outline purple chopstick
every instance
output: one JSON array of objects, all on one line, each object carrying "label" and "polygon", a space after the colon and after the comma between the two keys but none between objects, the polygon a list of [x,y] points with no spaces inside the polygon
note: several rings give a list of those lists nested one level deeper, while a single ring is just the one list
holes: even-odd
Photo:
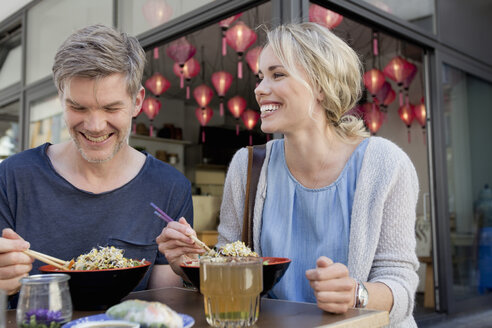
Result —
[{"label": "purple chopstick", "polygon": [[155,214],[160,218],[164,220],[169,223],[170,222],[174,221],[173,219],[157,206],[152,202],[149,204],[157,211],[154,211],[154,215]]}]

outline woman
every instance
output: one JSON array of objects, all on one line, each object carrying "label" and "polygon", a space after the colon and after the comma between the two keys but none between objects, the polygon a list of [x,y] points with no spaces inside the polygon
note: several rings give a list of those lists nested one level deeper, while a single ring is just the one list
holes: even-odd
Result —
[{"label": "woman", "polygon": [[[417,327],[412,316],[415,291],[418,283],[414,231],[416,202],[418,195],[418,181],[414,167],[404,152],[391,142],[377,137],[368,138],[361,120],[345,114],[357,104],[361,91],[361,64],[356,54],[350,47],[324,27],[311,23],[278,26],[267,34],[267,44],[261,54],[259,62],[261,82],[255,90],[256,99],[261,109],[261,130],[266,133],[282,133],[285,138],[271,141],[267,144],[265,161],[261,171],[255,201],[253,238],[256,251],[263,256],[290,257],[293,263],[282,279],[272,290],[270,297],[300,301],[317,302],[319,307],[329,312],[342,313],[355,306],[389,311],[391,324],[402,327]],[[224,188],[218,246],[241,239],[247,168],[247,149],[241,149],[235,155],[230,164]],[[186,225],[176,223],[167,227],[159,237],[160,249],[171,262],[178,262],[181,255],[200,252],[186,236]]]}]

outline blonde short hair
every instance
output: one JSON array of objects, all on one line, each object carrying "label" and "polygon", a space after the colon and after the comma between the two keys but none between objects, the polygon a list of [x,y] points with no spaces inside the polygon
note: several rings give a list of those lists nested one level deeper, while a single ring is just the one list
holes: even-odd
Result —
[{"label": "blonde short hair", "polygon": [[73,77],[82,77],[94,79],[102,78],[115,73],[120,73],[125,75],[127,83],[127,91],[134,101],[138,92],[142,86],[141,83],[146,59],[144,51],[136,38],[120,32],[111,27],[99,24],[85,27],[77,31],[67,38],[57,51],[52,69],[55,84],[61,96],[63,95],[68,84]]},{"label": "blonde short hair", "polygon": [[[342,139],[349,141],[354,137],[365,137],[369,135],[361,119],[345,113],[354,107],[361,96],[362,66],[358,56],[353,49],[342,40],[326,28],[316,23],[301,23],[281,25],[267,32],[267,40],[266,45],[270,47],[290,74],[304,84],[311,91],[314,100],[319,89],[322,96],[321,105],[325,110],[327,119],[334,127],[336,132]],[[307,81],[302,78],[299,69],[304,70]]]}]

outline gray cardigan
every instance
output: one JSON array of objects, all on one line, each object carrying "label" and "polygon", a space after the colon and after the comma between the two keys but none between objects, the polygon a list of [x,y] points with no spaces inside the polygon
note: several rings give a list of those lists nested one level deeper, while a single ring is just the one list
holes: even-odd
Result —
[{"label": "gray cardigan", "polygon": [[[388,140],[378,137],[370,137],[359,174],[353,204],[350,229],[350,241],[348,259],[348,269],[352,277],[363,281],[384,283],[392,290],[394,301],[390,316],[390,327],[417,327],[413,317],[414,297],[418,282],[417,270],[419,263],[415,252],[416,246],[415,232],[416,206],[418,195],[418,180],[414,166],[406,154],[397,146]],[[240,240],[243,222],[244,198],[247,173],[247,151],[244,147],[235,154],[230,164],[226,178],[220,216],[218,245]],[[267,143],[265,161],[260,174],[255,201],[253,234],[255,251],[261,254],[260,236],[262,223],[262,214],[267,188],[267,169],[272,143],[277,141],[273,140]]]}]

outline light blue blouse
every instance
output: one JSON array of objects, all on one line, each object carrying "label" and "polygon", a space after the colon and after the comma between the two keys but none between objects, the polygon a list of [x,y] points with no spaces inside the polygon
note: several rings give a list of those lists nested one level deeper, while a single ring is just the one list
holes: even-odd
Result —
[{"label": "light blue blouse", "polygon": [[317,189],[310,189],[303,186],[292,176],[285,161],[284,140],[279,140],[273,144],[268,166],[267,183],[267,192],[263,211],[261,235],[260,237],[262,256],[287,257],[291,259],[292,263],[282,279],[269,293],[269,297],[304,302],[316,302],[314,294],[305,275],[305,271],[316,267],[316,260],[323,255],[329,257],[335,262],[339,262],[347,265],[351,214],[357,179],[368,142],[367,137],[358,146],[351,156],[337,180],[328,186]]}]

